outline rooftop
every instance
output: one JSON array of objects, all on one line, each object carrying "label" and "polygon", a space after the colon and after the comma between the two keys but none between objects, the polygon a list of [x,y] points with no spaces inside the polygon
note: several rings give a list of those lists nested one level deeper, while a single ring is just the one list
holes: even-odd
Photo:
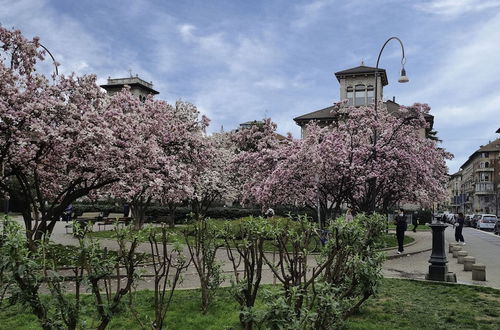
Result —
[{"label": "rooftop", "polygon": [[154,94],[159,94],[159,92],[153,89],[153,85],[152,82],[147,82],[136,75],[135,77],[133,76],[126,78],[108,78],[107,83],[99,86],[105,89],[121,88],[126,85],[133,87],[140,87],[146,89],[149,93]]},{"label": "rooftop", "polygon": [[385,69],[366,66],[365,65],[361,65],[356,67],[340,71],[335,73],[335,77],[336,76],[339,83],[341,78],[346,78],[350,77],[363,76],[374,75],[378,71],[381,78],[382,85],[384,86],[388,85],[388,81]]},{"label": "rooftop", "polygon": [[461,165],[461,169],[462,168],[468,165],[475,157],[478,153],[485,152],[500,152],[500,138],[491,142],[486,145],[480,146],[480,148],[475,151],[475,152],[471,154],[465,163]]}]

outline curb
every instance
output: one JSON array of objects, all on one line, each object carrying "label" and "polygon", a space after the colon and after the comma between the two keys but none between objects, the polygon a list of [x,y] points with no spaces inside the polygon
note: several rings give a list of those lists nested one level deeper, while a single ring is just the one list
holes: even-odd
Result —
[{"label": "curb", "polygon": [[416,251],[408,253],[404,253],[397,255],[399,254],[393,255],[388,255],[386,256],[386,260],[388,260],[400,258],[411,256],[417,254],[424,252],[432,251],[432,248],[428,248],[423,250],[417,251]]}]

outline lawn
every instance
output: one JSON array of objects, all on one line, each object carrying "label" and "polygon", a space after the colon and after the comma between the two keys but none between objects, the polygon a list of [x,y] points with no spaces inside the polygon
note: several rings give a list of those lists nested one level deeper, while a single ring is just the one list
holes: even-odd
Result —
[{"label": "lawn", "polygon": [[[347,325],[347,329],[497,329],[500,322],[500,290],[482,287],[392,279],[383,279],[378,295],[368,300],[358,313],[349,319]],[[175,293],[171,309],[167,314],[166,323],[170,329],[240,329],[238,321],[237,305],[231,297],[228,289],[221,289],[216,301],[207,314],[200,313],[199,290],[180,290]],[[17,304],[12,306],[4,305],[0,312],[0,329],[39,329],[37,321],[23,306]],[[122,309],[111,322],[109,329],[140,329],[139,323],[125,304]],[[137,307],[136,311],[144,322],[153,315],[151,291],[142,291],[137,293],[134,303]],[[88,316],[92,308],[90,297],[86,297],[83,308]],[[87,319],[87,328],[93,328],[92,319]],[[262,306],[262,302],[258,301],[258,306]]]},{"label": "lawn", "polygon": [[[241,222],[246,220],[247,218],[238,219],[229,221],[217,220],[209,220],[213,225],[222,230],[225,224],[229,224],[234,231]],[[381,249],[388,248],[392,248],[397,246],[396,236],[392,233],[384,235],[382,243],[377,247]],[[102,238],[111,239],[115,238],[115,231],[111,230],[104,231],[100,231],[89,233],[92,237],[98,238]],[[168,228],[169,231],[176,234],[181,238],[183,237],[183,231],[190,229],[190,225],[178,225],[173,228]],[[264,249],[267,251],[273,251],[274,248],[272,240],[267,240],[264,244]],[[311,250],[317,250],[320,243],[318,238],[312,242]],[[404,244],[408,244],[414,241],[413,237],[405,236],[404,240]],[[287,220],[287,218],[279,218],[277,217],[273,220],[278,221]],[[144,236],[143,241],[145,241],[148,239]],[[224,243],[221,238],[220,243],[222,244]],[[153,230],[157,230],[154,227]]]},{"label": "lawn", "polygon": [[[418,228],[417,226],[416,231],[429,231],[432,229],[427,225],[418,225]],[[396,230],[396,225],[394,224],[389,224],[389,230]],[[408,225],[407,230],[410,231],[413,229],[413,225],[409,224],[411,225]]]}]

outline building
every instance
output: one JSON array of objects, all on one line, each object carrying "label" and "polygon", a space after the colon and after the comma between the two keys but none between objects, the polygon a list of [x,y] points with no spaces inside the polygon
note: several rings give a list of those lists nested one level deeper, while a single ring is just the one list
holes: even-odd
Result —
[{"label": "building", "polygon": [[[347,104],[351,106],[365,106],[374,103],[375,95],[375,78],[377,71],[377,100],[383,100],[383,90],[384,86],[388,85],[388,81],[385,69],[364,66],[363,62],[360,66],[334,73],[340,85],[340,101],[347,100]],[[331,112],[335,106],[330,106],[325,108],[308,113],[294,118],[294,120],[301,128],[301,136],[304,137],[306,125],[312,121],[316,121],[321,128],[331,124],[335,119]],[[388,100],[384,102],[390,112],[396,114],[401,106],[393,100]],[[425,115],[426,119],[430,126],[427,130],[429,133],[432,129],[433,123],[433,115]],[[425,136],[426,130],[422,130],[422,135]]]},{"label": "building", "polygon": [[100,85],[101,88],[105,89],[110,96],[111,96],[120,91],[126,86],[130,86],[130,92],[134,95],[138,96],[141,101],[145,101],[148,95],[156,95],[160,93],[153,89],[153,85],[152,82],[147,82],[137,76],[131,76],[128,78],[108,78],[107,83],[108,84]]},{"label": "building", "polygon": [[462,206],[465,200],[465,196],[462,190],[462,171],[459,171],[449,176],[449,180],[447,186],[448,194],[450,197],[449,204],[444,207],[448,208],[450,212],[455,214],[459,212],[463,212],[463,208]]},{"label": "building", "polygon": [[[490,213],[500,215],[500,139],[496,139],[486,145],[482,146],[471,155],[465,163],[461,166],[460,174],[460,191],[454,190],[454,195],[450,195],[451,198],[462,196],[455,200],[459,205],[457,209],[467,214],[486,213]],[[452,187],[458,180],[452,176],[450,179]],[[454,204],[449,206],[454,207]]]}]

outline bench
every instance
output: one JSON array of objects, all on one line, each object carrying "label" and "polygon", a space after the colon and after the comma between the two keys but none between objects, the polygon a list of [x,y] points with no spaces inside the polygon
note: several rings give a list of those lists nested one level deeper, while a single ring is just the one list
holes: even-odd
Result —
[{"label": "bench", "polygon": [[119,213],[110,213],[107,218],[103,218],[103,221],[97,223],[98,227],[98,229],[100,232],[103,227],[105,231],[107,225],[113,225],[115,224],[125,226],[129,224],[132,218],[130,217],[124,217],[123,214]]}]

